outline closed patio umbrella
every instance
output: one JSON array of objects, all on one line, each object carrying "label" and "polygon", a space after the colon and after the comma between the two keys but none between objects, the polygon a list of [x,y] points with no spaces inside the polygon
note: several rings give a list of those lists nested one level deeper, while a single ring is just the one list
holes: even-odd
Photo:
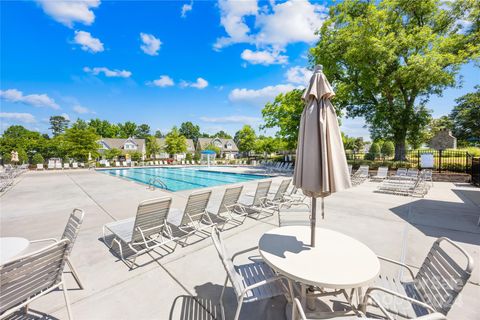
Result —
[{"label": "closed patio umbrella", "polygon": [[302,190],[305,195],[312,198],[311,231],[311,247],[315,246],[316,208],[316,198],[322,198],[322,219],[324,215],[324,197],[334,193],[351,187],[351,182],[337,118],[335,110],[330,100],[335,94],[330,84],[323,73],[321,66],[316,66],[309,84],[302,97],[305,103],[305,107],[302,113],[299,132],[293,183],[298,188]]}]

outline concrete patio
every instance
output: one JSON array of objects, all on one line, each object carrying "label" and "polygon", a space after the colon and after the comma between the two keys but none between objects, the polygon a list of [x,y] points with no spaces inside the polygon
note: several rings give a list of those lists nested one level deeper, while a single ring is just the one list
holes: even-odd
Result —
[{"label": "concrete patio", "polygon": [[[0,236],[24,237],[30,240],[60,236],[70,213],[74,207],[85,209],[85,219],[71,257],[86,289],[80,291],[71,277],[67,274],[73,313],[75,319],[209,319],[218,314],[218,300],[225,277],[225,272],[209,237],[183,248],[178,246],[175,252],[167,255],[160,249],[136,259],[141,266],[131,270],[102,242],[102,224],[134,216],[139,201],[164,196],[172,196],[174,207],[182,208],[190,191],[172,192],[147,190],[146,186],[90,170],[51,172],[29,172],[19,177],[12,188],[1,195]],[[480,319],[478,304],[480,297],[480,228],[476,224],[480,214],[480,189],[464,184],[437,182],[425,198],[415,198],[375,193],[377,183],[367,182],[349,190],[328,197],[325,202],[326,218],[319,222],[319,226],[339,231],[362,241],[377,254],[402,261],[418,269],[435,238],[446,236],[458,243],[472,255],[476,264],[473,275],[449,313],[449,319]],[[243,225],[222,232],[222,236],[231,253],[256,245],[264,232],[278,226],[278,216],[258,221],[248,218]],[[244,306],[241,319],[284,319],[286,299],[278,298]],[[45,314],[50,318],[66,319],[66,314],[62,292],[56,291],[31,304],[31,309]],[[213,212],[217,209],[225,187],[215,187],[209,207]],[[233,290],[227,290],[227,317],[232,314],[236,305]],[[247,194],[254,191],[257,182],[247,182],[241,201],[249,202]],[[271,188],[276,189],[282,177],[275,177]],[[204,308],[193,308],[200,302]]]}]

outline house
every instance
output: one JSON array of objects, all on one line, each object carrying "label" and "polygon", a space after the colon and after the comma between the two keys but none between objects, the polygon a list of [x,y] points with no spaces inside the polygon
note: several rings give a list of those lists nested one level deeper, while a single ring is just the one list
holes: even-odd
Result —
[{"label": "house", "polygon": [[[169,158],[170,156],[167,152],[163,151],[165,150],[166,143],[165,142],[165,138],[157,138],[156,140],[158,145],[160,148],[160,153],[156,155],[155,156],[156,159],[162,159]],[[195,153],[195,147],[194,143],[192,139],[186,139],[187,148],[187,152],[185,153],[181,154],[174,155],[174,157],[178,160],[185,158],[186,154],[187,153],[191,154]]]},{"label": "house", "polygon": [[121,138],[103,138],[98,142],[100,146],[99,149],[99,153],[102,154],[107,150],[113,149],[117,149],[121,150],[123,154],[131,154],[135,152],[138,152],[142,154],[142,159],[144,159],[146,154],[146,146],[145,139],[139,139],[129,138],[125,139]]},{"label": "house", "polygon": [[441,130],[433,137],[429,143],[429,147],[430,147],[436,150],[455,149],[457,148],[457,139],[453,136],[451,131],[444,129],[446,130]]},{"label": "house", "polygon": [[233,159],[237,156],[239,151],[237,146],[233,140],[234,139],[211,138],[199,138],[197,142],[197,151],[205,150],[208,146],[212,144],[220,149],[220,157],[227,159]]}]

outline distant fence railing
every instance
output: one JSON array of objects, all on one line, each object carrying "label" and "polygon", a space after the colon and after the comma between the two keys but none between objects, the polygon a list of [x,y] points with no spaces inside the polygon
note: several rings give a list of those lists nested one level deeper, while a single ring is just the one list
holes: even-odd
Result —
[{"label": "distant fence railing", "polygon": [[[400,167],[415,168],[421,169],[424,168],[430,168],[437,172],[471,173],[473,157],[463,150],[440,150],[426,149],[424,150],[410,150],[405,152],[401,161],[394,160],[394,156],[386,156],[380,153],[376,154],[366,153],[362,152],[346,151],[347,161],[354,166],[362,165],[385,166],[395,169]],[[423,167],[422,158],[426,158],[428,157],[433,160],[427,167]],[[429,155],[426,157],[421,155]]]}]

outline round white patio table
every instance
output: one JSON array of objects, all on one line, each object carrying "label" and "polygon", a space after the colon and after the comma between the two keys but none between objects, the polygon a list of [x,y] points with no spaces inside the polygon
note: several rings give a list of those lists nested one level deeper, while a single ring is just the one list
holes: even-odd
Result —
[{"label": "round white patio table", "polygon": [[28,247],[30,242],[27,239],[18,237],[0,237],[0,265],[10,260],[19,254]]},{"label": "round white patio table", "polygon": [[[316,247],[310,247],[310,227],[304,226],[287,226],[274,229],[267,232],[259,239],[259,252],[266,263],[277,272],[294,281],[306,285],[337,290],[346,289],[356,289],[358,297],[361,300],[361,288],[367,285],[376,278],[380,270],[380,262],[374,252],[361,242],[342,233],[327,229],[316,228]],[[302,299],[305,299],[305,293],[302,289]]]}]

